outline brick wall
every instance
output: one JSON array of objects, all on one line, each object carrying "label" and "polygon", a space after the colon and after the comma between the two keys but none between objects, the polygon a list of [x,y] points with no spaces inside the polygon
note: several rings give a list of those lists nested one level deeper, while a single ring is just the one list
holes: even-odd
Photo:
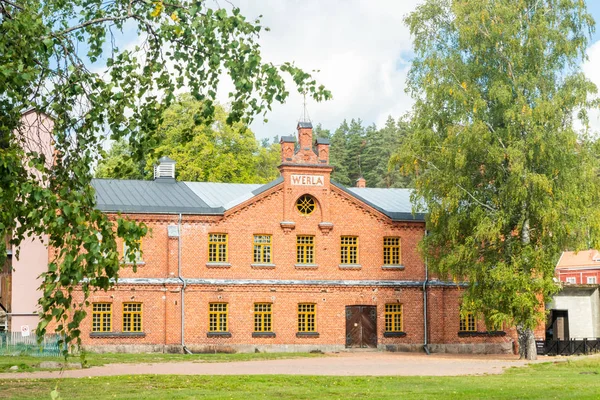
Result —
[{"label": "brick wall", "polygon": [[[223,349],[252,350],[250,346],[271,346],[275,349],[318,347],[343,348],[346,343],[346,306],[357,305],[377,306],[377,342],[380,347],[393,350],[418,350],[424,342],[423,295],[421,283],[425,278],[425,267],[416,247],[424,234],[425,224],[419,221],[395,222],[382,213],[331,184],[329,179],[332,168],[311,155],[311,149],[303,149],[293,157],[283,156],[280,168],[283,182],[218,216],[182,215],[180,239],[168,237],[167,226],[179,224],[179,215],[130,214],[126,216],[146,223],[152,231],[142,242],[143,260],[135,274],[130,265],[123,266],[120,277],[126,280],[108,292],[92,294],[90,302],[113,302],[113,334],[103,337],[91,337],[91,316],[84,321],[82,329],[83,344],[97,347],[169,345],[181,345],[181,317],[182,287],[177,281],[179,266],[182,276],[190,282],[185,290],[185,344],[197,350]],[[456,346],[498,344],[510,346],[515,334],[509,330],[505,336],[462,337],[458,335],[460,292],[457,287],[438,287],[429,288],[428,317],[428,342],[441,346],[452,344]],[[144,302],[144,335],[139,337],[122,336],[122,303],[129,301]],[[209,302],[227,302],[229,309],[228,319],[230,337],[207,337]],[[272,303],[274,337],[253,337],[253,306],[255,302]],[[318,337],[297,337],[297,304],[307,302],[316,304]],[[402,303],[404,337],[384,337],[384,312],[386,303]],[[208,237],[209,233],[226,233],[228,237],[228,261],[217,265],[208,262]],[[272,234],[272,265],[253,265],[253,234]],[[315,235],[315,266],[298,266],[296,260],[296,235]],[[387,235],[401,238],[401,268],[383,268],[383,239]],[[358,265],[340,266],[340,238],[344,235],[358,236]],[[296,200],[305,193],[316,199],[316,210],[303,216],[296,208]],[[310,175],[309,185],[291,181],[294,175]],[[155,278],[153,282],[128,281],[127,278]],[[484,323],[478,322],[477,331],[485,331]],[[181,244],[181,265],[177,262]],[[397,281],[390,288],[385,281]],[[193,280],[212,280],[193,284]],[[302,162],[318,163],[309,166]]]}]

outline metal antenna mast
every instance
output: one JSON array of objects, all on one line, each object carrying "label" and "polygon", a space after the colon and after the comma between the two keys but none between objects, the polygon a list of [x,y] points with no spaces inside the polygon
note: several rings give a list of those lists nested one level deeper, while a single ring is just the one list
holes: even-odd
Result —
[{"label": "metal antenna mast", "polygon": [[303,110],[299,120],[299,122],[311,122],[310,117],[308,113],[306,99],[306,92],[303,92]]}]

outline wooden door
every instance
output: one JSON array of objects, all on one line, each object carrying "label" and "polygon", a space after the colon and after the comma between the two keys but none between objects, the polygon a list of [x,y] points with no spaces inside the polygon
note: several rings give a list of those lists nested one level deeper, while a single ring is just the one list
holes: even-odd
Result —
[{"label": "wooden door", "polygon": [[346,347],[351,348],[377,348],[377,317],[376,306],[346,306]]},{"label": "wooden door", "polygon": [[568,310],[551,310],[550,316],[551,320],[550,326],[551,330],[551,335],[548,331],[546,336],[550,336],[551,340],[569,340],[570,338],[569,332],[568,315]]}]

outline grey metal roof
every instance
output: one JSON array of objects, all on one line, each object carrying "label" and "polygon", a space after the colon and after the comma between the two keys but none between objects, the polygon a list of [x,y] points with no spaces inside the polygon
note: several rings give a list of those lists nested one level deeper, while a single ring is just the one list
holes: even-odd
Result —
[{"label": "grey metal roof", "polygon": [[[206,182],[179,182],[174,179],[159,179],[152,181],[136,180],[96,179],[92,180],[92,184],[96,191],[97,206],[99,210],[107,212],[142,213],[172,213],[222,215],[226,211],[282,183],[284,178],[280,177],[266,184],[241,184]],[[425,213],[412,213],[412,204],[410,200],[411,189],[347,188],[337,183],[331,182],[335,186],[368,205],[376,209],[396,221],[424,221]]]},{"label": "grey metal roof", "polygon": [[252,191],[261,187],[261,184],[243,184],[227,183],[205,182],[183,182],[194,194],[211,207],[221,207],[226,210],[235,206],[253,197]]},{"label": "grey metal roof", "polygon": [[280,141],[285,143],[286,142],[294,142],[296,141],[294,136],[281,136]]},{"label": "grey metal roof", "polygon": [[301,128],[311,128],[313,127],[311,122],[307,122],[303,121],[302,122],[298,122],[298,127]]},{"label": "grey metal roof", "polygon": [[215,208],[210,206],[200,198],[182,182],[178,182],[173,179],[162,179],[154,181],[106,179],[92,179],[92,185],[96,191],[97,209],[107,212],[164,213],[207,214],[215,214],[222,213],[223,209]]},{"label": "grey metal roof", "polygon": [[382,212],[393,220],[398,221],[424,221],[425,214],[421,212],[413,214],[413,206],[410,197],[413,189],[385,188],[347,188],[337,183],[331,182],[337,187],[343,190],[376,209]]},{"label": "grey metal roof", "polygon": [[329,145],[330,143],[330,139],[326,138],[317,138],[316,141],[317,144],[324,144]]},{"label": "grey metal roof", "polygon": [[176,163],[176,161],[166,156],[162,156],[158,161],[162,163],[164,162],[169,163]]}]

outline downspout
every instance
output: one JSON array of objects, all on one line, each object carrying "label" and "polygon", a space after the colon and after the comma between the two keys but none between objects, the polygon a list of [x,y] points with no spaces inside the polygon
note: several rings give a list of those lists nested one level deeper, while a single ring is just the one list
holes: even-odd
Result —
[{"label": "downspout", "polygon": [[181,261],[182,249],[181,238],[182,234],[181,227],[182,215],[183,214],[179,213],[178,228],[178,279],[182,282],[181,295],[181,302],[180,300],[181,308],[181,345],[184,352],[188,354],[192,354],[190,350],[186,347],[185,342],[185,291],[187,284],[186,280],[182,276],[182,268]]},{"label": "downspout", "polygon": [[423,348],[427,355],[429,355],[430,351],[428,347],[428,329],[427,318],[428,320],[427,311],[427,293],[428,277],[428,273],[427,256],[425,259],[425,280],[423,284],[423,306],[424,328],[424,343]]},{"label": "downspout", "polygon": [[[423,310],[424,332],[424,343],[423,348],[426,354],[430,356],[430,351],[428,347],[428,330],[427,317],[428,319],[427,312],[427,296],[428,274],[428,265],[427,256],[425,256],[425,279],[423,283]],[[426,233],[427,236],[427,230]]]}]

